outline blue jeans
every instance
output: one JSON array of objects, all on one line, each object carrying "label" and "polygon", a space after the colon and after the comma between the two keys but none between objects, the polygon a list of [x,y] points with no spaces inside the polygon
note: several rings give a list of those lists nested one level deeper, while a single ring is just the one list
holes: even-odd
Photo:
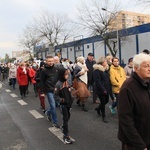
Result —
[{"label": "blue jeans", "polygon": [[46,94],[48,95],[47,96],[50,107],[47,111],[47,115],[50,115],[48,116],[52,115],[53,123],[56,123],[57,125],[58,120],[57,119],[56,108],[56,104],[54,98],[54,94],[50,92]]},{"label": "blue jeans", "polygon": [[16,78],[11,78],[12,85],[15,90]]},{"label": "blue jeans", "polygon": [[118,93],[114,93],[116,100],[112,105],[112,109],[113,108],[117,107],[118,103]]}]

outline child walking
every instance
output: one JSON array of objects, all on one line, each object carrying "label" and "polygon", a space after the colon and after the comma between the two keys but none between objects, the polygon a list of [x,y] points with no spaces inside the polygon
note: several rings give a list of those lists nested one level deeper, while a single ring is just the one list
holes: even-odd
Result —
[{"label": "child walking", "polygon": [[60,107],[62,115],[63,122],[62,129],[64,136],[63,134],[63,139],[66,144],[72,144],[73,142],[70,137],[69,135],[68,126],[68,122],[70,118],[70,109],[72,105],[73,99],[71,95],[71,89],[69,84],[67,80],[69,76],[69,73],[67,69],[63,68],[59,69],[59,81],[56,83],[54,93],[55,100],[59,103],[60,103]]}]

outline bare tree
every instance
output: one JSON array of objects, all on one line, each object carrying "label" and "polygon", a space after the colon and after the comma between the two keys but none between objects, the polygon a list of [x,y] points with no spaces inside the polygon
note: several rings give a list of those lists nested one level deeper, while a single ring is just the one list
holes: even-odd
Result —
[{"label": "bare tree", "polygon": [[23,32],[20,36],[19,40],[19,44],[24,47],[28,49],[31,61],[32,59],[33,61],[33,57],[31,53],[32,49],[34,49],[36,45],[41,39],[41,38],[32,27],[27,26],[23,31]]},{"label": "bare tree", "polygon": [[150,4],[150,0],[137,0],[137,2],[146,4]]},{"label": "bare tree", "polygon": [[143,13],[148,11],[149,13],[150,1],[150,0],[131,0],[130,3],[129,7],[130,5],[133,10],[133,5],[134,7],[134,8],[137,12],[137,10]]},{"label": "bare tree", "polygon": [[[78,9],[79,15],[79,24],[82,25],[83,28],[85,32],[87,32],[92,36],[94,36],[99,35],[101,39],[102,38],[104,42],[107,46],[113,56],[115,56],[117,53],[118,49],[117,40],[118,42],[117,35],[117,31],[116,33],[117,27],[117,23],[114,24],[115,20],[118,13],[118,9],[119,5],[117,3],[115,4],[110,0],[104,0],[106,1],[100,0],[101,1],[91,0],[90,3],[88,3],[82,2],[82,4]],[[113,28],[110,28],[112,24],[113,23],[114,25]],[[116,32],[113,32],[114,30]],[[111,34],[112,31],[113,33]],[[103,7],[103,11],[102,9]]]},{"label": "bare tree", "polygon": [[36,17],[34,17],[33,23],[33,27],[35,30],[39,35],[39,36],[43,38],[43,40],[47,41],[48,44],[52,47],[52,51],[53,51],[55,46],[58,45],[63,44],[69,40],[74,34],[75,28],[72,23],[72,22],[66,15],[62,14],[58,14],[52,13],[46,10],[42,10]]}]

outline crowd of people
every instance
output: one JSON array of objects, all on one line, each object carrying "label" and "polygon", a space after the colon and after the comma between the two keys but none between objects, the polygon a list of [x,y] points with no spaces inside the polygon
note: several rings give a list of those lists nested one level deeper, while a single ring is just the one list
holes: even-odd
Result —
[{"label": "crowd of people", "polygon": [[[95,109],[96,113],[101,116],[104,123],[108,123],[105,108],[110,98],[113,104],[109,106],[110,112],[115,115],[118,107],[119,133],[118,135],[123,144],[122,149],[126,150],[141,149],[147,150],[150,146],[150,130],[146,131],[150,124],[149,120],[143,120],[148,119],[148,115],[150,104],[150,56],[148,50],[143,50],[143,52],[135,56],[128,59],[128,64],[123,68],[120,64],[119,58],[108,55],[105,57],[100,57],[96,62],[93,53],[89,53],[86,59],[82,56],[77,57],[74,63],[68,60],[67,58],[61,59],[57,56],[47,56],[45,60],[40,63],[40,65],[34,62],[30,63],[22,62],[16,65],[11,63],[10,67],[1,65],[0,70],[2,80],[9,78],[14,91],[18,82],[21,99],[24,99],[29,92],[28,85],[32,83],[34,92],[36,97],[39,97],[40,105],[48,120],[53,122],[53,127],[60,128],[57,117],[56,108],[58,106],[61,110],[63,123],[62,128],[64,142],[68,144],[74,143],[69,136],[68,123],[70,116],[70,109],[72,106],[73,100],[76,100],[76,104],[80,107],[82,111],[87,112],[86,102],[88,97],[92,96],[93,103],[97,103],[98,105]],[[49,104],[49,109],[46,110],[45,103],[45,98],[46,96]],[[141,73],[142,69],[140,70],[142,64],[145,69],[145,76]],[[143,84],[135,83],[139,81]],[[142,131],[141,127],[145,128]],[[135,137],[136,141],[133,141]],[[140,121],[140,126],[138,123]]]}]

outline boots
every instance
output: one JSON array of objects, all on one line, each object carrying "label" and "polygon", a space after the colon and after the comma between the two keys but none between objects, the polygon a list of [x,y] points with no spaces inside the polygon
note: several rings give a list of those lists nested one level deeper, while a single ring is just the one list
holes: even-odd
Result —
[{"label": "boots", "polygon": [[102,121],[105,123],[109,123],[108,122],[105,117],[102,117]]},{"label": "boots", "polygon": [[98,116],[101,116],[101,113],[99,108],[98,107],[94,109],[96,110],[94,111],[97,111]]},{"label": "boots", "polygon": [[82,110],[86,112],[89,110],[85,107],[85,104],[82,104]]},{"label": "boots", "polygon": [[76,103],[78,106],[81,106],[79,98]]}]

